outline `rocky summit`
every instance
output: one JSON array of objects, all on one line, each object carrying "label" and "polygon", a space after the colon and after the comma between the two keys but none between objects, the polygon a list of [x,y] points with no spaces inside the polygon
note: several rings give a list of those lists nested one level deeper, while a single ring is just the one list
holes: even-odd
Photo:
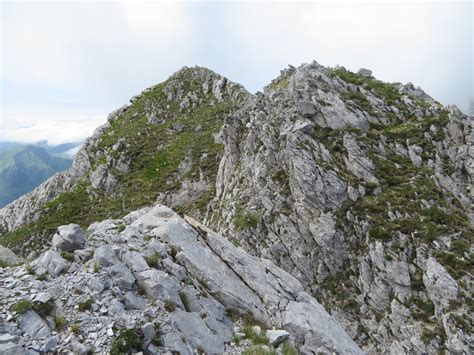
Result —
[{"label": "rocky summit", "polygon": [[77,154],[71,168],[48,179],[41,186],[0,210],[0,289],[0,354],[51,352],[186,353],[304,354],[309,353],[439,353],[463,354],[473,353],[473,228],[474,120],[453,106],[444,106],[412,84],[386,83],[376,79],[368,68],[354,73],[342,67],[328,68],[314,62],[286,69],[262,91],[252,95],[241,86],[203,67],[183,68],[166,81],[144,91],[109,116],[107,123],[97,129]]}]

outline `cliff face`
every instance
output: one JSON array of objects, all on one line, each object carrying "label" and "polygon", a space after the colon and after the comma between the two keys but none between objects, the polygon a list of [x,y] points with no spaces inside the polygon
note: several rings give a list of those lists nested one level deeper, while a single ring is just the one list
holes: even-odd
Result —
[{"label": "cliff face", "polygon": [[314,62],[300,67],[287,69],[260,93],[252,95],[240,86],[204,68],[184,68],[166,81],[133,98],[131,104],[111,114],[107,124],[97,130],[78,154],[71,169],[50,179],[38,189],[0,210],[1,243],[25,254],[45,247],[59,225],[74,222],[86,227],[91,223],[106,218],[117,218],[132,210],[159,202],[201,220],[253,255],[264,257],[290,273],[339,321],[354,340],[367,352],[434,352],[440,349],[468,353],[472,347],[472,270],[474,142],[473,120],[452,106],[445,107],[411,84],[388,84],[374,79],[367,70],[356,74],[341,68],[326,68]]},{"label": "cliff face", "polygon": [[314,63],[284,70],[281,75],[227,120],[223,132],[225,148],[216,184],[216,193],[207,222],[254,254],[268,258],[293,274],[337,317],[357,342],[370,352],[389,350],[394,353],[431,352],[444,348],[454,352],[467,351],[472,346],[470,310],[472,306],[472,214],[473,140],[473,121],[454,107],[444,107],[412,85],[389,84],[339,68],[332,70]]}]

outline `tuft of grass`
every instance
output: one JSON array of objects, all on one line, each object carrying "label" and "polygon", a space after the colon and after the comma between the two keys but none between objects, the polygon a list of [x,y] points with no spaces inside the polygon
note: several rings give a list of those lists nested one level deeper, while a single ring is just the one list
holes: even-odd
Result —
[{"label": "tuft of grass", "polygon": [[244,350],[243,355],[278,355],[278,354],[275,350],[261,346],[254,346]]},{"label": "tuft of grass", "polygon": [[166,311],[171,313],[172,312],[176,309],[176,305],[174,303],[167,301],[165,301],[164,307]]},{"label": "tuft of grass", "polygon": [[79,333],[80,329],[80,324],[77,322],[76,322],[72,324],[70,328],[71,328],[71,332],[74,334],[75,334]]},{"label": "tuft of grass", "polygon": [[66,251],[62,251],[61,254],[62,257],[66,260],[72,262],[74,261],[74,254],[71,252]]},{"label": "tuft of grass", "polygon": [[27,262],[24,266],[25,271],[29,274],[31,275],[35,275],[35,272],[32,266],[28,263]]},{"label": "tuft of grass", "polygon": [[142,340],[139,333],[133,329],[129,329],[121,328],[114,331],[116,335],[112,343],[111,347],[110,354],[114,355],[125,354],[131,354],[133,350],[140,351],[142,344]]},{"label": "tuft of grass", "polygon": [[153,268],[156,268],[160,265],[161,261],[161,256],[157,253],[156,252],[152,254],[146,259],[148,266],[149,266]]},{"label": "tuft of grass", "polygon": [[100,266],[98,262],[96,260],[93,265],[93,272],[96,273],[100,270]]},{"label": "tuft of grass", "polygon": [[117,229],[118,233],[120,233],[126,229],[126,225],[124,224],[119,224],[118,226],[117,224]]},{"label": "tuft of grass", "polygon": [[49,300],[49,301],[45,303],[35,302],[33,304],[33,310],[35,310],[41,317],[45,317],[49,315],[50,315],[53,310],[55,305],[53,300]]},{"label": "tuft of grass", "polygon": [[94,302],[94,300],[90,298],[84,302],[79,304],[79,311],[83,311],[82,312],[91,310],[92,305]]},{"label": "tuft of grass", "polygon": [[234,224],[237,230],[240,231],[245,230],[252,229],[256,228],[258,224],[259,216],[257,213],[249,211],[241,207],[238,207],[235,214],[234,220]]},{"label": "tuft of grass", "polygon": [[345,92],[341,93],[341,97],[346,101],[351,101],[364,110],[370,113],[372,112],[372,106],[365,96],[361,93],[361,92],[358,91],[354,92]]},{"label": "tuft of grass", "polygon": [[299,355],[299,353],[297,349],[290,343],[287,341],[285,341],[281,346],[281,351],[282,355]]},{"label": "tuft of grass", "polygon": [[30,310],[33,309],[33,305],[30,301],[26,300],[21,300],[17,302],[10,307],[10,311],[18,314],[22,314],[25,313]]},{"label": "tuft of grass", "polygon": [[185,292],[180,292],[179,295],[180,298],[186,311],[186,312],[190,312],[190,308],[189,301]]},{"label": "tuft of grass", "polygon": [[54,318],[54,322],[57,330],[59,330],[59,331],[64,329],[66,324],[66,320],[64,316],[55,316]]},{"label": "tuft of grass", "polygon": [[156,331],[154,338],[153,336],[152,340],[151,340],[154,345],[158,346],[162,346],[161,331],[160,323],[156,322],[154,323],[155,333]]},{"label": "tuft of grass", "polygon": [[250,340],[254,345],[267,345],[269,344],[269,340],[264,334],[266,329],[262,329],[262,331],[260,335],[256,334],[252,329],[251,325],[247,325],[242,328],[242,332],[245,334],[245,338]]},{"label": "tuft of grass", "polygon": [[36,279],[39,281],[43,281],[47,280],[48,274],[46,273],[41,275],[36,275]]},{"label": "tuft of grass", "polygon": [[238,346],[240,345],[240,340],[241,340],[239,336],[235,334],[231,337],[233,338],[230,340]]}]

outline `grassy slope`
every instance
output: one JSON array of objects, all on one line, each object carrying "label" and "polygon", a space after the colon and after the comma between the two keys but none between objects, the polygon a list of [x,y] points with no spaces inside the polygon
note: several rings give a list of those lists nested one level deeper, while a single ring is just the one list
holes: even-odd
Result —
[{"label": "grassy slope", "polygon": [[[367,239],[358,240],[353,247],[357,254],[362,255],[368,252],[368,241],[382,241],[386,251],[385,259],[389,261],[403,251],[409,251],[410,259],[415,257],[414,249],[422,245],[433,250],[433,241],[442,236],[453,235],[451,246],[432,251],[435,257],[462,286],[473,273],[474,257],[469,248],[474,240],[474,230],[460,203],[451,193],[440,187],[434,181],[434,171],[425,165],[429,159],[435,160],[435,144],[445,138],[445,127],[448,122],[447,112],[443,111],[436,115],[418,119],[398,100],[401,96],[396,89],[396,84],[388,84],[337,68],[332,74],[348,82],[362,86],[375,93],[386,102],[396,106],[400,111],[399,116],[387,111],[372,114],[385,117],[390,122],[386,125],[372,124],[369,130],[316,128],[314,134],[316,140],[324,144],[332,154],[332,162],[321,161],[321,168],[335,171],[353,186],[362,185],[366,190],[366,195],[354,202],[350,200],[337,212],[339,228],[343,228],[347,235],[355,234],[354,226],[347,216],[351,214],[358,222],[365,221],[369,224]],[[362,318],[358,304],[354,299],[354,290],[358,289],[351,279],[350,266],[346,272],[327,278],[319,287],[326,291],[315,296],[329,309],[340,307],[358,319]],[[364,182],[347,170],[343,159],[347,153],[343,144],[343,135],[349,133],[356,139],[364,152],[374,163],[378,184]],[[415,318],[426,324],[426,342],[438,335],[443,339],[443,332],[434,318],[434,306],[416,294],[404,304],[412,310]],[[415,144],[423,148],[423,165],[417,166],[408,158],[398,154],[396,144],[403,146]],[[413,290],[424,292],[421,270],[414,270],[410,275]],[[372,112],[365,97],[345,97],[352,104]],[[451,305],[453,310],[465,303],[472,309],[473,298],[461,291],[459,303]],[[456,171],[448,156],[441,156],[444,173],[449,175]],[[415,102],[418,107],[426,108],[430,105],[420,99]],[[385,143],[385,151],[378,148],[383,136]],[[437,130],[429,130],[434,125]]]},{"label": "grassy slope", "polygon": [[[230,99],[218,104],[211,94],[200,97],[202,103],[195,108],[189,108],[183,112],[179,112],[179,103],[168,101],[164,89],[166,82],[155,87],[141,96],[124,112],[111,122],[111,126],[103,135],[95,149],[100,157],[95,163],[94,168],[106,162],[104,151],[116,158],[121,153],[110,149],[121,137],[127,141],[126,153],[132,160],[129,173],[112,170],[119,183],[111,195],[99,190],[94,190],[87,179],[76,186],[74,190],[63,194],[44,206],[42,215],[37,221],[9,233],[0,238],[0,243],[17,250],[29,239],[28,248],[41,247],[47,237],[60,225],[66,223],[77,223],[84,227],[95,221],[99,221],[108,218],[118,218],[129,212],[154,203],[158,194],[178,191],[183,181],[199,181],[202,175],[213,187],[223,149],[223,145],[214,143],[214,135],[220,130],[225,116],[233,107]],[[181,207],[181,211],[191,214],[204,212],[207,205],[214,195],[214,188],[210,188],[195,201]],[[146,108],[151,106],[167,107],[166,112],[167,118],[165,123],[155,125],[147,123]],[[185,92],[199,91],[201,84],[186,77],[187,72],[183,71],[179,79],[179,88]],[[192,168],[181,177],[178,173],[179,163],[185,159],[191,158]],[[184,128],[179,132],[172,128],[179,124]]]}]

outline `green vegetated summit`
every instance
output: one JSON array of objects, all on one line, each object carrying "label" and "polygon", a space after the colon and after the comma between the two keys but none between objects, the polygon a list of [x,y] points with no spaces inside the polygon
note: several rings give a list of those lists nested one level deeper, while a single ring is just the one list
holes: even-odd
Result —
[{"label": "green vegetated summit", "polygon": [[452,106],[443,106],[414,85],[378,81],[368,69],[353,73],[341,67],[327,68],[314,62],[286,69],[261,92],[252,95],[241,86],[205,68],[184,68],[163,83],[146,90],[109,116],[108,122],[97,130],[76,156],[73,167],[0,211],[1,243],[24,255],[45,248],[59,224],[76,223],[84,227],[106,218],[118,218],[143,206],[162,203],[181,213],[200,219],[252,254],[269,259],[296,277],[325,307],[364,350],[370,353],[389,351],[394,353],[450,351],[467,353],[472,345],[472,285],[473,119]]}]

